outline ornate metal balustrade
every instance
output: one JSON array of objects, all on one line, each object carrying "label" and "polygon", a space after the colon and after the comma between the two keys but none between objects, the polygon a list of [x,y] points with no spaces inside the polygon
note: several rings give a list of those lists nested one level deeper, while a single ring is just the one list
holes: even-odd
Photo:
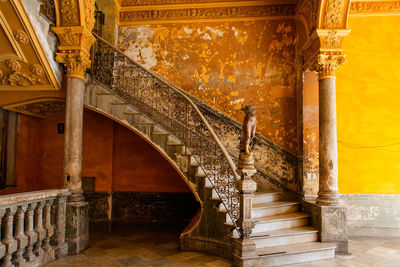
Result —
[{"label": "ornate metal balustrade", "polygon": [[53,260],[66,256],[68,251],[68,247],[65,241],[65,235],[66,199],[69,194],[68,190],[65,189],[61,190],[48,190],[17,194],[5,195],[0,197],[0,211],[1,227],[0,258],[2,262],[1,266],[41,266]]},{"label": "ornate metal balustrade", "polygon": [[97,40],[92,48],[92,57],[91,78],[112,89],[114,93],[130,103],[181,141],[188,153],[192,154],[217,193],[229,215],[236,229],[236,222],[239,217],[239,196],[234,184],[240,178],[236,172],[236,167],[222,143],[197,107],[184,92],[157,75],[145,69],[127,56],[121,51],[115,48],[100,37],[96,35]]}]

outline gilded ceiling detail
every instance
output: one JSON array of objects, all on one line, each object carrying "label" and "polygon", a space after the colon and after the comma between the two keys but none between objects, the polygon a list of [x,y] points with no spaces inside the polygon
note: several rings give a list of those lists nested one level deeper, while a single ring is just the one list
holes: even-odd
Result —
[{"label": "gilded ceiling detail", "polygon": [[0,90],[59,90],[59,86],[53,71],[34,31],[30,23],[26,13],[20,1],[16,0],[0,1],[0,43],[2,44],[0,50]]},{"label": "gilded ceiling detail", "polygon": [[398,1],[364,1],[360,2],[356,1],[352,1],[350,9],[350,14],[353,15],[370,15],[389,14],[389,15],[394,13],[396,14],[400,14],[400,1],[396,0]]},{"label": "gilded ceiling detail", "polygon": [[56,114],[65,112],[65,101],[61,99],[54,99],[51,98],[47,99],[40,99],[31,101],[24,103],[13,105],[6,106],[3,108],[10,110],[21,113],[41,118],[45,118]]},{"label": "gilded ceiling detail", "polygon": [[278,1],[224,1],[218,0],[214,1],[208,0],[168,0],[160,1],[150,0],[146,1],[132,0],[122,0],[119,15],[119,25],[123,26],[151,24],[176,23],[181,23],[203,21],[247,21],[264,20],[273,17],[294,17],[296,9],[295,1],[286,0]]}]

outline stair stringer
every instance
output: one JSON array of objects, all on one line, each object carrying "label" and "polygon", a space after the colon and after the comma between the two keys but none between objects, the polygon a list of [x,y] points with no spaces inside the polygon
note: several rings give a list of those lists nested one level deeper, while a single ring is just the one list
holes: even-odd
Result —
[{"label": "stair stringer", "polygon": [[[233,244],[232,233],[233,226],[229,221],[226,211],[220,208],[221,201],[219,200],[209,182],[206,182],[207,177],[200,175],[201,171],[201,166],[197,164],[191,164],[191,159],[192,155],[189,148],[178,145],[180,140],[170,134],[164,139],[160,133],[163,129],[140,112],[137,107],[129,104],[123,99],[115,94],[109,89],[101,84],[87,80],[85,89],[84,107],[103,115],[119,123],[137,134],[155,148],[175,169],[193,193],[200,204],[200,215],[194,217],[192,221],[185,230],[181,233],[181,250],[190,251],[198,251],[225,257],[225,258],[233,260]],[[146,120],[148,124],[139,124],[141,119]],[[127,112],[120,106],[125,106],[126,110],[131,110]],[[175,143],[169,143],[168,140],[174,140]]]}]

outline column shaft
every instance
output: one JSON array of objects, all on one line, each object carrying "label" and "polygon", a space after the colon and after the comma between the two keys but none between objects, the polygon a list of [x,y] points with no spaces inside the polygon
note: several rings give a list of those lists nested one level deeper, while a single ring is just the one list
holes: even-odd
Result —
[{"label": "column shaft", "polygon": [[338,170],[337,147],[336,107],[336,92],[335,77],[328,77],[319,80],[319,178],[320,176],[319,185],[319,189],[317,201],[317,205],[330,206],[341,205],[338,190]]},{"label": "column shaft", "polygon": [[66,102],[65,128],[64,151],[64,169],[63,171],[65,188],[67,188],[72,192],[71,199],[72,200],[77,197],[81,199],[80,197],[82,193],[82,180],[81,175],[82,163],[82,143],[83,121],[83,111],[84,89],[84,80],[77,78],[67,77]]}]

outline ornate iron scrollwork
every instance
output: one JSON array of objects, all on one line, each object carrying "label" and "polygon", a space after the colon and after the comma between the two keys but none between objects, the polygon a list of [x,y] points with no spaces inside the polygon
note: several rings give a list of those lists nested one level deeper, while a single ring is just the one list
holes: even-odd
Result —
[{"label": "ornate iron scrollwork", "polygon": [[238,191],[235,186],[236,181],[239,177],[236,173],[236,167],[220,141],[194,103],[179,89],[144,68],[100,37],[96,35],[97,40],[92,49],[92,61],[91,75],[93,79],[112,89],[115,93],[129,102],[176,137],[180,139],[195,157],[199,164],[217,193],[236,228],[236,222],[239,218],[240,203]]}]

